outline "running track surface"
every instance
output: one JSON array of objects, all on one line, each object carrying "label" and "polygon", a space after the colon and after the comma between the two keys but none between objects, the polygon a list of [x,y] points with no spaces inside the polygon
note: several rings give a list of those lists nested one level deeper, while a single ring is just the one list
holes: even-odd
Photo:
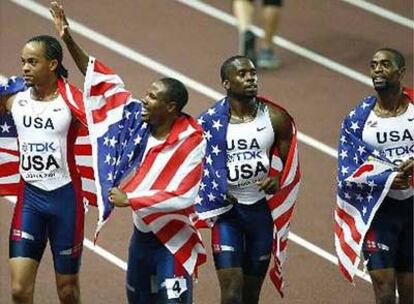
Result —
[{"label": "running track surface", "polygon": [[[176,0],[121,0],[116,2],[109,0],[65,1],[65,8],[69,17],[86,26],[222,94],[218,70],[222,61],[237,51],[237,32],[234,26]],[[406,56],[408,71],[405,83],[412,86],[413,80],[413,3],[403,0],[377,0],[372,3],[411,20],[411,28],[384,18],[340,0],[286,1],[279,33],[285,39],[366,76],[369,60],[377,48],[388,46],[398,49]],[[303,57],[288,49],[277,47],[284,66],[276,72],[260,72],[260,94],[270,97],[286,107],[295,118],[300,131],[334,148],[336,144],[340,122],[350,109],[364,96],[373,92],[369,85]],[[357,277],[353,286],[345,281],[333,263],[305,248],[299,243],[290,241],[285,269],[286,283],[286,297],[282,302],[267,278],[262,291],[260,303],[374,303],[370,282]],[[301,142],[300,147],[303,181],[291,232],[327,252],[324,257],[334,254],[333,239],[333,213],[335,202],[335,158]],[[9,0],[1,0],[0,5],[0,75],[15,75],[20,73],[20,50],[27,38],[39,34],[55,34],[52,22]],[[81,277],[82,298],[84,303],[126,303],[124,288],[125,274],[124,270],[85,247]],[[122,75],[129,89],[140,97],[152,81],[163,76],[153,63],[146,66],[124,56],[122,47],[117,54],[108,47],[74,33],[78,41],[93,55],[102,59]],[[130,210],[117,210],[100,235],[99,245],[126,262],[129,238],[132,230]],[[7,236],[13,207],[3,199],[0,203],[0,303],[10,303]],[[208,263],[201,270],[193,301],[198,304],[219,303],[219,289],[209,250]],[[35,303],[57,303],[51,256],[47,248],[37,279]],[[188,112],[195,115],[213,103],[213,99],[191,87]],[[231,15],[231,0],[211,0],[202,2]],[[86,237],[92,240],[97,213],[93,209],[88,212],[86,223]],[[65,63],[75,84],[81,85],[82,78],[66,52]],[[203,231],[205,243],[209,249],[209,232]],[[43,0],[37,4],[48,5]]]}]

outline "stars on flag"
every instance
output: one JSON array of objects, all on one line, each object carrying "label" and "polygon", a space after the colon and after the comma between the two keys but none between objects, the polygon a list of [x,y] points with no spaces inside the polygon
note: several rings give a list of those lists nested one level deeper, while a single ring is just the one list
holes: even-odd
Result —
[{"label": "stars on flag", "polygon": [[358,122],[354,121],[356,122],[351,122],[351,127],[350,127],[355,133],[360,127],[358,126]]},{"label": "stars on flag", "polygon": [[0,125],[1,131],[3,133],[9,133],[10,131],[11,126],[8,125],[6,121],[5,121],[3,125]]},{"label": "stars on flag", "polygon": [[216,120],[213,120],[213,123],[212,128],[214,128],[219,132],[221,127],[223,127],[223,125],[221,123],[220,119]]}]

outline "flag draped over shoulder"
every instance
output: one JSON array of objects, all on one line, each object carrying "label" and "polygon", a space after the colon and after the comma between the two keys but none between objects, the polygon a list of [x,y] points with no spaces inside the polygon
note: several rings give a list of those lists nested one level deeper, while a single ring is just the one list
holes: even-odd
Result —
[{"label": "flag draped over shoulder", "polygon": [[128,194],[128,198],[133,210],[170,251],[189,274],[192,274],[197,266],[205,262],[206,254],[199,234],[193,223],[195,217],[194,200],[199,188],[202,170],[202,161],[205,154],[205,142],[202,135],[202,130],[191,117],[183,114],[175,122],[170,133],[164,142],[150,149],[143,158],[148,138],[150,134],[149,127],[141,118],[142,103],[132,98],[130,92],[125,90],[123,82],[118,75],[98,60],[90,58],[85,81],[84,99],[94,158],[95,175],[98,194],[98,203],[101,227],[108,218],[113,208],[108,199],[108,191],[113,187],[119,187]]},{"label": "flag draped over shoulder", "polygon": [[[337,185],[337,203],[335,213],[335,245],[339,268],[347,280],[352,281],[360,261],[360,254],[364,238],[377,211],[386,196],[397,173],[394,166],[386,157],[384,152],[378,150],[362,141],[362,133],[366,121],[377,100],[376,96],[370,96],[363,99],[361,103],[346,117],[342,124],[341,129],[338,150]],[[412,91],[405,90],[405,92],[413,100]]]},{"label": "flag draped over shoulder", "polygon": [[[91,151],[86,124],[86,120],[83,107],[82,94],[77,88],[70,84],[61,77],[58,81],[58,88],[59,92],[70,109],[73,116],[77,118],[81,123],[79,126],[74,151],[75,151],[76,173],[80,176],[81,180],[83,200],[85,204],[96,204],[96,193],[93,176]],[[17,195],[19,188],[21,178],[19,172],[19,155],[17,137],[17,133],[11,113],[3,112],[0,115],[0,195]],[[27,89],[23,78],[19,77],[11,77],[7,83],[0,85],[0,95],[10,95]]]},{"label": "flag draped over shoulder", "polygon": [[[198,122],[204,128],[204,136],[207,141],[207,149],[202,180],[199,193],[196,199],[196,208],[200,218],[204,219],[214,217],[231,209],[232,205],[226,203],[227,183],[227,167],[226,138],[229,119],[229,103],[225,97],[199,116]],[[270,276],[273,283],[283,298],[283,283],[282,266],[286,259],[288,234],[300,183],[300,174],[297,145],[296,128],[292,117],[292,138],[286,162],[283,164],[275,147],[272,150],[270,171],[268,176],[280,176],[280,189],[276,194],[267,196],[268,205],[272,216],[274,225],[273,252],[274,264],[270,271]],[[286,113],[283,108],[262,97],[258,97],[259,101]]]}]

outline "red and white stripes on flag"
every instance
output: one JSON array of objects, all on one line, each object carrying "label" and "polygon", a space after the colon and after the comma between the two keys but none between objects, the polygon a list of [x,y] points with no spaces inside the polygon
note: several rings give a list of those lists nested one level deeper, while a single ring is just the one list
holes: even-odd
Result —
[{"label": "red and white stripes on flag", "polygon": [[[202,163],[205,153],[205,143],[202,130],[192,118],[183,114],[175,122],[170,133],[164,142],[150,149],[139,162],[134,163],[134,157],[139,154],[135,151],[145,151],[146,141],[143,137],[148,136],[148,125],[142,122],[140,114],[141,102],[132,98],[130,92],[126,90],[120,77],[98,60],[90,58],[85,81],[85,104],[94,158],[95,177],[98,191],[98,205],[103,224],[110,214],[107,192],[110,188],[118,186],[127,193],[129,201],[133,210],[169,250],[189,274],[194,273],[195,269],[206,261],[206,253],[199,234],[193,223],[196,218],[194,206],[195,198],[198,192],[202,171]],[[109,144],[105,145],[102,138],[108,137],[119,143],[111,148]],[[108,165],[105,161],[104,155],[111,157],[120,156],[117,160]],[[138,110],[134,113],[129,112],[133,103],[138,104]],[[132,156],[122,167],[125,153]],[[116,181],[118,173],[125,171],[120,180]],[[137,120],[133,125],[129,125],[133,120]],[[142,132],[137,135],[137,127]],[[127,125],[131,131],[126,133]]]},{"label": "red and white stripes on flag", "polygon": [[205,262],[206,256],[200,235],[194,225],[195,214],[194,203],[199,187],[202,171],[202,160],[205,152],[205,143],[197,127],[189,119],[180,119],[169,137],[178,138],[173,145],[162,144],[151,149],[143,161],[140,169],[135,176],[124,185],[123,189],[127,192],[132,208],[135,212],[170,251],[189,274],[192,274],[197,266]]},{"label": "red and white stripes on flag", "polygon": [[282,297],[283,293],[284,281],[282,271],[282,267],[286,259],[287,251],[287,244],[290,225],[293,215],[296,200],[298,195],[300,184],[300,171],[297,144],[296,128],[292,120],[292,138],[286,162],[284,166],[276,150],[272,153],[271,166],[269,176],[277,176],[282,169],[280,181],[280,188],[275,194],[267,197],[274,225],[273,248],[273,252],[274,264],[270,271],[270,278]]}]

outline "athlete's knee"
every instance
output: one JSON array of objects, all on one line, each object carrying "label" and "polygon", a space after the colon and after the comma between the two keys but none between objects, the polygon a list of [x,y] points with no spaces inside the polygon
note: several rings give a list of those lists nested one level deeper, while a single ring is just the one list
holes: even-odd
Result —
[{"label": "athlete's knee", "polygon": [[241,304],[242,302],[242,294],[240,290],[235,288],[229,288],[222,290],[221,291],[221,304]]},{"label": "athlete's knee", "polygon": [[221,296],[221,304],[225,304],[236,303],[234,304],[242,303],[243,274],[240,268],[232,268],[230,269],[221,269],[217,271],[219,279],[220,284]]},{"label": "athlete's knee", "polygon": [[242,303],[242,281],[237,279],[229,282],[228,280],[227,284],[223,284],[223,282],[221,282],[221,303],[224,304],[229,304],[233,303],[237,304]]},{"label": "athlete's knee", "polygon": [[60,302],[65,304],[68,303],[80,303],[80,291],[79,286],[77,280],[67,280],[63,282],[58,282],[57,286],[57,290],[60,301]]},{"label": "athlete's knee", "polygon": [[12,299],[15,304],[31,303],[31,299],[33,295],[34,290],[34,286],[26,286],[22,284],[18,283],[12,282],[11,291]]},{"label": "athlete's knee", "polygon": [[395,283],[391,281],[383,279],[376,278],[375,282],[374,283],[374,287],[376,298],[376,303],[379,304],[394,304],[395,302]]},{"label": "athlete's knee", "polygon": [[413,290],[414,285],[413,274],[411,273],[402,273],[397,274],[397,281],[399,296],[399,303],[402,304],[412,304],[413,302]]}]

